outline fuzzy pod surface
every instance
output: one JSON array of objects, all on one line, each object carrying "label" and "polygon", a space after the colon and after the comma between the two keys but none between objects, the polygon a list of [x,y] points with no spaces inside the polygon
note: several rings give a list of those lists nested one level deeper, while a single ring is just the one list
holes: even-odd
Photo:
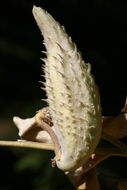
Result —
[{"label": "fuzzy pod surface", "polygon": [[44,43],[47,51],[46,56],[48,58],[44,59],[45,65],[44,72],[45,70],[45,88],[47,95],[47,99],[52,117],[56,135],[58,139],[61,149],[61,156],[58,158],[56,154],[56,164],[61,170],[68,171],[76,169],[86,162],[94,151],[97,145],[101,135],[101,112],[100,99],[97,87],[93,78],[91,74],[91,65],[87,63],[83,60],[81,55],[78,51],[76,46],[71,39],[67,34],[63,26],[62,26],[46,11],[39,7],[33,6],[33,14],[36,21],[39,27],[44,38]]}]

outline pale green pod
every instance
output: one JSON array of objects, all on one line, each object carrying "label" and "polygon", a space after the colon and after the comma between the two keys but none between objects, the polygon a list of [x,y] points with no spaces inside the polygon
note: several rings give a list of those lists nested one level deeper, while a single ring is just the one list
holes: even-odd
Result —
[{"label": "pale green pod", "polygon": [[67,34],[64,28],[59,23],[55,21],[53,17],[43,9],[33,6],[33,14],[38,25],[41,31],[44,38],[44,43],[46,47],[47,53],[47,59],[44,60],[45,64],[45,75],[46,81],[45,85],[47,96],[47,100],[51,113],[54,125],[56,135],[58,139],[61,149],[61,157],[58,159],[56,154],[56,163],[59,168],[65,171],[69,171],[78,168],[88,160],[90,156],[94,151],[97,145],[100,138],[101,132],[101,115],[100,100],[98,90],[96,86],[93,78],[91,74],[91,69],[90,64],[86,64],[83,60],[75,45]]}]

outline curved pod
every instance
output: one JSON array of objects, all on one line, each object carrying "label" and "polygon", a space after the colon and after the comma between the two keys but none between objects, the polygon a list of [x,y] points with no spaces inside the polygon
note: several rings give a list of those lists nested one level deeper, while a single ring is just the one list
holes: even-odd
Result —
[{"label": "curved pod", "polygon": [[91,69],[90,64],[85,63],[82,58],[75,45],[67,34],[64,28],[59,23],[55,21],[53,17],[43,9],[33,6],[33,14],[38,25],[41,31],[44,38],[44,42],[47,52],[47,59],[44,59],[45,65],[44,72],[45,70],[45,78],[46,80],[45,87],[47,95],[47,102],[48,102],[53,121],[56,135],[58,139],[61,149],[61,154],[59,158],[56,154],[56,163],[59,169],[66,171],[72,170],[77,168],[87,161],[90,156],[93,152],[96,147],[101,135],[101,115],[100,100],[98,90],[96,86],[93,78],[91,74]]}]

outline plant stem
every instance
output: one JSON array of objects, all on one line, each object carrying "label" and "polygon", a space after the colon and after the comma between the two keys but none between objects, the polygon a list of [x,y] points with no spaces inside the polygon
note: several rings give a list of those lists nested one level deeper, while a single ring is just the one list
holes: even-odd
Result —
[{"label": "plant stem", "polygon": [[49,125],[42,120],[42,116],[40,112],[38,112],[35,116],[36,121],[39,126],[44,130],[47,131],[51,138],[54,144],[55,148],[55,153],[57,157],[57,159],[60,159],[61,155],[61,149],[60,145],[58,141],[58,139],[55,133]]},{"label": "plant stem", "polygon": [[49,150],[54,150],[54,146],[52,144],[42,143],[35,142],[29,141],[19,140],[21,141],[0,141],[0,146],[6,146],[15,147],[30,148],[36,149]]}]

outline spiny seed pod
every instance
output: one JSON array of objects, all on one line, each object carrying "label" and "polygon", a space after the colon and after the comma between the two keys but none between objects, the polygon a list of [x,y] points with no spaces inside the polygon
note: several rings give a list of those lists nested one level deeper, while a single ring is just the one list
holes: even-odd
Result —
[{"label": "spiny seed pod", "polygon": [[44,72],[45,70],[45,80],[46,78],[45,88],[47,95],[47,102],[48,102],[56,134],[61,149],[60,156],[56,155],[56,163],[59,168],[65,171],[69,171],[77,168],[86,162],[95,149],[97,145],[100,138],[101,132],[101,115],[100,100],[98,90],[96,86],[93,78],[91,74],[91,69],[90,64],[85,63],[82,58],[75,45],[67,34],[63,26],[56,22],[52,16],[44,10],[38,7],[33,6],[33,14],[38,25],[41,31],[44,38],[44,42],[47,52],[47,59],[44,59],[45,65]]}]

